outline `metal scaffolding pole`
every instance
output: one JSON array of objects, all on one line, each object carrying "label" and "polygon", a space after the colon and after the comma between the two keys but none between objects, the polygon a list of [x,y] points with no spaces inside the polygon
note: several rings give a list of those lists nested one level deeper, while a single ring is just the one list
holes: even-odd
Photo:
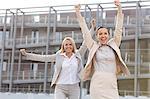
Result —
[{"label": "metal scaffolding pole", "polygon": [[0,90],[1,92],[2,80],[2,71],[3,67],[4,55],[5,43],[6,29],[6,25],[7,17],[7,13],[8,9],[6,9],[5,17],[4,22],[4,24],[2,36],[2,44],[1,55],[1,59],[0,72]]},{"label": "metal scaffolding pole", "polygon": [[[14,14],[15,13],[11,12],[12,13],[11,20],[12,18],[11,23],[10,32],[9,39],[12,40],[13,38],[13,34],[14,30],[13,32],[14,28]],[[7,52],[9,53],[8,60],[9,65],[8,63],[7,74],[7,79],[11,78],[10,77],[10,69],[11,65],[10,67],[11,63],[11,52]]]},{"label": "metal scaffolding pole", "polygon": [[9,92],[13,91],[12,90],[13,76],[14,76],[13,73],[14,65],[14,61],[15,57],[14,59],[15,55],[15,49],[16,41],[15,43],[16,38],[17,24],[18,10],[17,8],[16,11],[16,12],[14,24],[14,30],[13,39],[12,44],[13,42],[12,49],[12,54],[11,58],[12,56],[11,61],[10,75],[9,88]]},{"label": "metal scaffolding pole", "polygon": [[[20,38],[21,36],[20,43],[21,44],[23,38],[24,26],[24,12],[19,9],[19,10],[22,14],[21,27],[21,31]],[[21,56],[22,58],[21,53],[19,53],[18,67],[17,75],[17,79],[19,79],[20,75],[21,63]]]},{"label": "metal scaffolding pole", "polygon": [[[96,12],[96,27],[103,26],[103,13],[104,12],[102,6],[99,3],[97,7],[97,12]],[[99,10],[99,9],[101,9]],[[100,10],[101,10],[101,11]]]},{"label": "metal scaffolding pole", "polygon": [[[51,19],[51,6],[49,9],[48,19],[47,32],[47,36],[46,49],[46,55],[48,55],[49,42],[50,36],[51,22],[50,23]],[[47,80],[47,73],[48,71],[47,70],[48,66],[47,68],[48,64],[48,62],[45,62],[45,66],[44,75],[44,81],[43,92],[46,92]]]},{"label": "metal scaffolding pole", "polygon": [[140,25],[141,22],[139,21],[141,20],[140,17],[140,3],[138,2],[136,2],[136,25],[135,40],[135,64],[134,71],[135,69],[134,74],[134,96],[138,97],[136,96],[138,96],[139,88],[138,74],[139,62],[140,58],[139,60],[140,55],[139,57],[140,52],[139,54],[139,50],[140,46],[139,48],[140,43],[139,45],[139,39],[140,29],[138,28],[141,28]]},{"label": "metal scaffolding pole", "polygon": [[24,21],[24,15],[25,15],[23,11],[20,10],[20,11],[22,14],[21,27],[21,31],[20,38],[21,36],[20,43],[21,43],[23,38],[24,28],[24,23],[25,19]]},{"label": "metal scaffolding pole", "polygon": [[[86,21],[89,27],[91,25],[89,24],[92,18],[91,13],[91,7],[90,9],[89,5],[85,5],[84,16]],[[89,11],[87,11],[88,8]],[[90,16],[89,14],[90,12]],[[87,15],[87,13],[88,13],[88,14]],[[88,20],[87,21],[87,19],[88,19]]]}]

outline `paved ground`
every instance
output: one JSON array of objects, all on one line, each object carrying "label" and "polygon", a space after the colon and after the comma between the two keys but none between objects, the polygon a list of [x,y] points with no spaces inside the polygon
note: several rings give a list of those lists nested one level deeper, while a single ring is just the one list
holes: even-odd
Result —
[{"label": "paved ground", "polygon": [[[53,96],[53,94],[41,94],[43,93],[40,94],[26,93],[27,94],[23,93],[0,93],[0,99],[54,99]],[[130,96],[126,96],[124,97],[120,97],[120,99],[150,99],[150,97],[142,96],[136,97]],[[90,95],[86,95],[81,98],[83,99],[90,99],[89,96]]]}]

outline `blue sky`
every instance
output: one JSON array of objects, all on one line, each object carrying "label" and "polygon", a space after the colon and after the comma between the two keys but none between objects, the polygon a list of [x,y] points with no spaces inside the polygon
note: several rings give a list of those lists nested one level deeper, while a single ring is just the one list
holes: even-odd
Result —
[{"label": "blue sky", "polygon": [[[115,0],[0,0],[0,9],[16,8],[33,7],[46,6],[61,5],[76,4],[80,4],[78,3],[82,4],[91,3],[106,2],[112,2]],[[138,1],[136,0],[119,0],[122,1]]]}]

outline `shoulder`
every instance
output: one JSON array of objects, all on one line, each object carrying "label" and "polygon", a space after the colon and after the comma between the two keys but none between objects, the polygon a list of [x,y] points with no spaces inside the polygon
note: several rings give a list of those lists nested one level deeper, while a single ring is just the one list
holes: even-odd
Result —
[{"label": "shoulder", "polygon": [[59,49],[56,53],[56,55],[60,54],[61,52]]},{"label": "shoulder", "polygon": [[80,55],[79,50],[76,50],[75,53],[75,55],[79,55],[78,54]]},{"label": "shoulder", "polygon": [[77,57],[81,57],[81,55],[78,49],[77,51],[76,49],[75,54]]},{"label": "shoulder", "polygon": [[112,39],[108,40],[107,44],[115,43],[115,39],[114,38],[110,38]]},{"label": "shoulder", "polygon": [[61,51],[60,50],[56,52],[56,58],[60,57],[61,55]]}]

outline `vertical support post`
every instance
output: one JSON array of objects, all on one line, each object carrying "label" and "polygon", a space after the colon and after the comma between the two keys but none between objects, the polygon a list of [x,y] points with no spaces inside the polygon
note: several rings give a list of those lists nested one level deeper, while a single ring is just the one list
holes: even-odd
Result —
[{"label": "vertical support post", "polygon": [[135,66],[134,71],[135,69],[134,74],[134,96],[138,97],[136,96],[138,96],[139,88],[138,73],[140,58],[140,51],[139,53],[140,49],[139,51],[140,46],[139,41],[139,34],[141,34],[141,30],[140,27],[141,29],[140,23],[141,25],[140,19],[141,21],[140,16],[140,6],[139,2],[136,2],[136,25],[135,40]]},{"label": "vertical support post", "polygon": [[24,12],[21,13],[23,13],[22,17],[21,26],[21,33],[20,38],[21,36],[20,43],[21,43],[23,39],[21,38],[23,38],[24,26]]},{"label": "vertical support post", "polygon": [[[47,33],[47,37],[46,50],[46,56],[48,54],[49,42],[50,36],[51,24],[50,20],[51,22],[51,6],[49,9],[48,20]],[[46,92],[47,80],[47,74],[48,62],[45,62],[44,76],[44,82],[43,91]]]},{"label": "vertical support post", "polygon": [[6,29],[7,15],[7,10],[9,9],[6,9],[4,21],[4,24],[2,36],[2,44],[1,55],[1,59],[0,72],[0,90],[1,92],[2,80],[2,71],[3,67],[4,55],[5,43]]},{"label": "vertical support post", "polygon": [[[104,25],[103,24],[103,9],[101,5],[99,3],[97,7],[96,18],[96,24],[97,26],[96,27]],[[101,10],[101,11],[100,12],[100,10]],[[99,17],[100,17],[100,18],[99,19]]]},{"label": "vertical support post", "polygon": [[18,10],[17,8],[16,11],[16,12],[14,24],[14,29],[13,40],[12,44],[13,42],[12,49],[12,54],[11,58],[12,56],[11,61],[10,75],[9,88],[9,92],[13,91],[12,90],[13,76],[14,76],[13,73],[14,65],[14,61],[15,57],[14,59],[15,55],[15,49],[16,41],[15,43],[16,38],[17,24]]},{"label": "vertical support post", "polygon": [[21,53],[19,53],[19,57],[18,66],[17,76],[17,80],[18,80],[20,76],[21,64]]}]

